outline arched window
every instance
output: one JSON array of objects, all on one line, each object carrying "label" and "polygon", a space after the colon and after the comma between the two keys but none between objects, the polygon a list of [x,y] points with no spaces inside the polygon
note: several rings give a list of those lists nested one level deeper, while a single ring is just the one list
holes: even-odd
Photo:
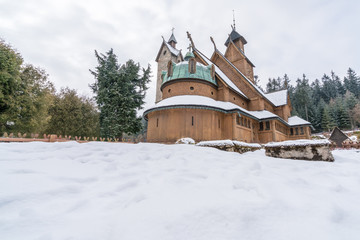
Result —
[{"label": "arched window", "polygon": [[193,74],[196,73],[196,62],[194,58],[190,58],[192,59],[189,59],[189,73]]}]

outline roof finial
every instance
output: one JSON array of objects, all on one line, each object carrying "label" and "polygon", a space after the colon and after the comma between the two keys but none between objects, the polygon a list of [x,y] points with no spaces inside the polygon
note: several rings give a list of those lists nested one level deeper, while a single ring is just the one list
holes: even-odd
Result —
[{"label": "roof finial", "polygon": [[216,51],[217,47],[216,49],[216,45],[212,37],[210,35],[210,39],[214,46],[214,50]]},{"label": "roof finial", "polygon": [[186,48],[190,51],[188,52],[191,52],[192,45],[190,43],[188,48]]},{"label": "roof finial", "polygon": [[190,33],[187,31],[187,36],[189,39],[191,43],[193,50],[195,47],[195,46]]},{"label": "roof finial", "polygon": [[236,30],[235,27],[235,20],[234,9],[233,11],[233,29]]},{"label": "roof finial", "polygon": [[172,30],[172,35],[174,33],[174,29],[176,28],[172,27],[171,32]]}]

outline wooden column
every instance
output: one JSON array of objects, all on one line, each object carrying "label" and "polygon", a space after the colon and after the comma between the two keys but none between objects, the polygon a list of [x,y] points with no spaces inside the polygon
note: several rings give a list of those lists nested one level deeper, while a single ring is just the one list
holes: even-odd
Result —
[{"label": "wooden column", "polygon": [[275,120],[271,120],[270,123],[271,123],[272,137],[272,141],[276,142],[276,131],[275,124]]}]

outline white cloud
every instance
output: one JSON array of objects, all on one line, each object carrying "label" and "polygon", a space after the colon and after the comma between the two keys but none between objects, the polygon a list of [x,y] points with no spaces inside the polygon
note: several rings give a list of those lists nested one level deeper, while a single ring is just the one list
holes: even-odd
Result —
[{"label": "white cloud", "polygon": [[[163,0],[147,1],[87,1],[49,1],[1,0],[0,21],[1,37],[17,48],[27,62],[40,66],[46,70],[57,87],[66,86],[77,89],[81,93],[90,94],[89,84],[95,81],[87,69],[93,69],[96,65],[94,50],[105,53],[112,47],[122,63],[131,58],[145,67],[149,62],[152,66],[154,76],[156,72],[156,64],[154,60],[161,42],[161,34],[167,39],[174,26],[179,48],[186,52],[188,42],[185,31],[190,31],[197,47],[210,56],[214,49],[208,37],[213,36],[219,49],[224,51],[224,43],[231,30],[232,18],[232,10],[235,10],[237,30],[247,39],[246,54],[256,66],[255,71],[265,85],[269,77],[283,76],[286,72],[293,81],[304,73],[311,79],[319,78],[332,70],[342,77],[349,66],[356,70],[360,61],[359,33],[356,26],[360,19],[358,15],[360,3],[356,1],[327,1],[323,0],[313,1],[286,1],[282,0],[272,1],[259,0],[251,1],[240,0],[218,1],[189,1],[167,1]],[[154,102],[154,81],[148,93],[148,102]]]}]

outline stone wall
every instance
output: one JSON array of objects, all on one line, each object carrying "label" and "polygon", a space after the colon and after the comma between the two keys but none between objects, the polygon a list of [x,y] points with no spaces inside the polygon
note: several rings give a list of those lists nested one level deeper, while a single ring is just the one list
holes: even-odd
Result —
[{"label": "stone wall", "polygon": [[207,147],[211,147],[216,148],[220,150],[232,152],[244,153],[246,152],[259,150],[262,146],[259,144],[249,144],[244,142],[228,140],[219,140],[217,141],[204,141],[200,142],[195,146]]},{"label": "stone wall", "polygon": [[330,150],[330,142],[326,140],[297,140],[295,141],[286,141],[282,142],[265,144],[266,155],[271,157],[291,159],[305,160],[320,161],[329,161],[333,163],[334,159]]}]

